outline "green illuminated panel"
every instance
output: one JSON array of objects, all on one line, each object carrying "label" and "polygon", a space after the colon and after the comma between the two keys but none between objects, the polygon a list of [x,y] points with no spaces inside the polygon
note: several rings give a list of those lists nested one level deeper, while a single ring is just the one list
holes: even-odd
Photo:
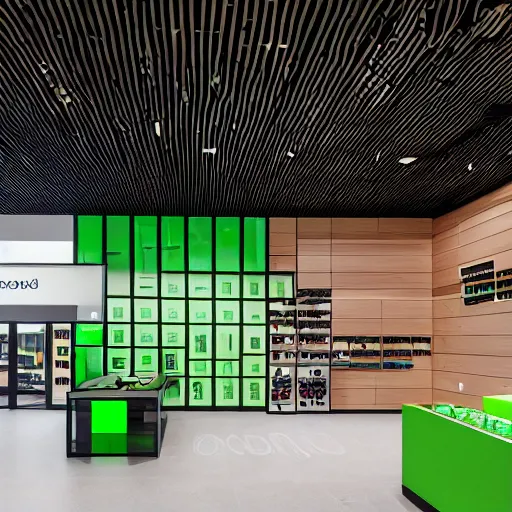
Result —
[{"label": "green illuminated panel", "polygon": [[125,216],[107,216],[107,291],[108,295],[130,296],[130,252],[129,217]]},{"label": "green illuminated panel", "polygon": [[137,345],[147,347],[156,347],[158,344],[158,324],[135,324],[135,335],[134,344]]},{"label": "green illuminated panel", "polygon": [[289,275],[288,276],[280,275],[276,275],[272,274],[269,278],[269,298],[293,298],[295,295],[293,285],[293,277]]},{"label": "green illuminated panel", "polygon": [[76,329],[76,345],[102,346],[103,342],[103,325],[99,324],[77,324]]},{"label": "green illuminated panel", "polygon": [[243,306],[243,322],[246,324],[266,324],[266,303],[263,301],[244,301]]},{"label": "green illuminated panel", "polygon": [[75,347],[75,386],[77,387],[84,382],[102,376],[103,374],[103,347],[88,346],[90,347]]},{"label": "green illuminated panel", "polygon": [[167,375],[185,375],[185,349],[163,349],[162,352],[162,371]]},{"label": "green illuminated panel", "polygon": [[216,271],[238,272],[240,269],[240,219],[231,217],[222,217],[216,219]]},{"label": "green illuminated panel", "polygon": [[243,378],[243,406],[248,407],[265,407],[265,378]]},{"label": "green illuminated panel", "polygon": [[240,305],[239,301],[216,301],[216,322],[219,324],[240,324]]},{"label": "green illuminated panel", "polygon": [[110,322],[131,322],[131,306],[130,299],[118,298],[108,298],[107,301],[107,320]]},{"label": "green illuminated panel", "polygon": [[126,434],[128,430],[128,407],[126,401],[118,400],[91,400],[91,434],[102,434],[111,433]]},{"label": "green illuminated panel", "polygon": [[212,355],[212,325],[190,325],[189,330],[189,355],[190,359],[211,359]]},{"label": "green illuminated panel", "polygon": [[158,372],[158,350],[150,348],[146,349],[142,348],[135,348],[135,373],[139,375],[147,373],[150,374]]},{"label": "green illuminated panel", "polygon": [[238,275],[216,274],[216,298],[235,299],[240,297],[240,280]]},{"label": "green illuminated panel", "polygon": [[185,323],[185,301],[181,300],[162,300],[162,308],[161,317],[163,323]]},{"label": "green illuminated panel", "polygon": [[189,401],[190,406],[212,406],[212,378],[191,377],[189,380]]},{"label": "green illuminated panel", "polygon": [[240,399],[239,396],[239,378],[216,378],[216,405],[222,407],[235,407],[239,406]]},{"label": "green illuminated panel", "polygon": [[172,379],[164,393],[163,404],[165,406],[172,406],[177,407],[185,405],[185,398],[186,378],[175,378],[177,379]]},{"label": "green illuminated panel", "polygon": [[266,356],[243,356],[243,377],[264,377],[266,373]]},{"label": "green illuminated panel", "polygon": [[189,271],[212,271],[212,219],[208,217],[191,217],[189,220]]},{"label": "green illuminated panel", "polygon": [[108,324],[107,342],[109,346],[118,346],[116,347],[131,346],[131,326],[128,324]]},{"label": "green illuminated panel", "polygon": [[248,354],[265,354],[265,346],[266,326],[243,326],[243,353]]},{"label": "green illuminated panel", "polygon": [[216,359],[236,359],[239,357],[240,343],[240,330],[238,326],[218,325],[216,327]]},{"label": "green illuminated panel", "polygon": [[205,300],[189,300],[189,323],[212,323],[212,302]]},{"label": "green illuminated panel", "polygon": [[102,249],[102,216],[79,216],[77,221],[78,225],[78,239],[77,244],[78,248],[77,257],[77,263],[82,264],[103,264]]},{"label": "green illuminated panel", "polygon": [[134,217],[134,248],[135,270],[135,288],[134,292],[136,296],[158,296],[157,267],[157,217],[144,216],[144,217]]},{"label": "green illuminated panel", "polygon": [[158,301],[154,299],[134,299],[134,322],[145,322],[150,323],[158,321]]},{"label": "green illuminated panel", "polygon": [[178,298],[185,298],[185,274],[165,274],[165,273],[161,275],[161,293],[162,297],[171,298],[175,297]]},{"label": "green illuminated panel", "polygon": [[184,246],[184,217],[162,217],[161,222],[161,231],[162,245],[161,249],[162,261],[161,263],[163,271],[184,271],[185,267]]},{"label": "green illuminated panel", "polygon": [[243,278],[243,294],[244,298],[256,299],[259,298],[265,298],[266,291],[265,288],[265,275],[249,275],[245,274]]},{"label": "green illuminated panel", "polygon": [[219,376],[233,377],[238,377],[240,372],[239,367],[239,360],[234,360],[232,361],[216,361],[216,375]]},{"label": "green illuminated panel", "polygon": [[195,360],[193,361],[189,361],[189,375],[193,377],[195,376],[204,377],[208,377],[212,376],[212,361],[203,361]]},{"label": "green illuminated panel", "polygon": [[244,272],[265,272],[266,268],[266,222],[264,218],[244,218]]},{"label": "green illuminated panel", "polygon": [[209,274],[191,274],[188,276],[189,284],[189,297],[196,298],[212,298],[212,276]]},{"label": "green illuminated panel", "polygon": [[184,347],[186,339],[185,336],[185,325],[162,325],[162,346]]},{"label": "green illuminated panel", "polygon": [[129,348],[109,348],[107,352],[107,370],[109,374],[113,374],[130,375],[130,369],[131,353]]}]

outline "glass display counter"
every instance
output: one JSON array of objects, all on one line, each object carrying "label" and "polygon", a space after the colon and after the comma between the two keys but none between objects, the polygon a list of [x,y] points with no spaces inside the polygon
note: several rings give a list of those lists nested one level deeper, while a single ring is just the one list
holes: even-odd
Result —
[{"label": "glass display counter", "polygon": [[85,389],[67,393],[67,457],[116,456],[133,456],[158,457],[161,449],[167,418],[166,414],[161,408],[166,385],[162,385],[159,389],[145,390],[119,389]]},{"label": "glass display counter", "polygon": [[444,405],[426,407],[404,404],[402,418],[402,493],[423,511],[437,511],[464,512],[472,510],[501,511],[511,510],[512,498],[512,422],[474,409]]}]

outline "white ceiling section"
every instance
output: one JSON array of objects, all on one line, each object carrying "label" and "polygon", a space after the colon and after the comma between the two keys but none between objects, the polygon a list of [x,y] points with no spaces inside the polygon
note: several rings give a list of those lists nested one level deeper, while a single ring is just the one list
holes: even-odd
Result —
[{"label": "white ceiling section", "polygon": [[26,264],[58,264],[73,263],[73,217],[57,215],[40,216],[34,215],[0,215],[0,264],[7,264],[21,263]]}]

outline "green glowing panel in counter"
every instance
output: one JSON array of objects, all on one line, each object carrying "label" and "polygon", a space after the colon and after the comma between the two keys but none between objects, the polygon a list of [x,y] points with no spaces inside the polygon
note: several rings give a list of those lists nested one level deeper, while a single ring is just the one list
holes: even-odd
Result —
[{"label": "green glowing panel in counter", "polygon": [[487,413],[507,420],[512,421],[512,395],[497,395],[495,396],[484,396],[482,400],[483,400],[483,410]]},{"label": "green glowing panel in counter", "polygon": [[103,347],[87,346],[85,347],[75,347],[75,386],[77,387],[84,382],[103,376]]},{"label": "green glowing panel in counter", "polygon": [[126,434],[128,430],[128,409],[127,402],[122,400],[93,400],[91,403],[91,434]]}]

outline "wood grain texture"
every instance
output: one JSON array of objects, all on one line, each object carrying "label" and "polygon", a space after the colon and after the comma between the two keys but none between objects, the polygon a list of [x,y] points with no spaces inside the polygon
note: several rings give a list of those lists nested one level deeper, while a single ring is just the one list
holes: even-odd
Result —
[{"label": "wood grain texture", "polygon": [[293,234],[296,238],[296,232],[297,218],[277,218],[273,217],[269,219],[269,228],[270,234]]},{"label": "wood grain texture", "polygon": [[453,318],[437,318],[434,323],[434,334],[436,335],[484,335],[488,336],[499,335],[512,335],[512,322],[509,314],[489,314],[485,315],[472,316]]},{"label": "wood grain texture", "polygon": [[332,330],[333,336],[380,336],[382,331],[381,323],[381,319],[336,319],[333,318],[332,323]]},{"label": "wood grain texture", "polygon": [[438,354],[488,355],[508,357],[512,357],[512,336],[492,336],[482,335],[478,336],[472,335],[465,336],[457,335],[447,336],[437,335],[435,338],[435,353]]},{"label": "wood grain texture", "polygon": [[292,233],[270,233],[270,240],[269,255],[297,255],[297,248],[296,235]]},{"label": "wood grain texture", "polygon": [[269,261],[270,259],[270,271],[296,271],[296,256],[270,256]]},{"label": "wood grain texture", "polygon": [[439,371],[496,377],[510,378],[512,375],[512,357],[483,356],[452,354],[438,354],[434,353],[433,360],[433,371]]},{"label": "wood grain texture", "polygon": [[427,272],[417,273],[395,273],[391,272],[383,273],[363,273],[357,272],[353,273],[349,272],[333,272],[332,276],[333,288],[344,289],[367,289],[371,290],[380,289],[392,290],[401,289],[413,289],[411,290],[424,289],[429,290],[429,296],[432,289],[432,273]]},{"label": "wood grain texture", "polygon": [[460,289],[460,283],[458,270],[458,266],[454,266],[447,269],[432,272],[433,285],[433,289],[435,289],[454,285],[458,285]]},{"label": "wood grain texture", "polygon": [[[433,371],[433,388],[446,391],[477,396],[479,395],[483,396],[505,394],[512,394],[512,378],[504,378],[475,375],[464,373],[460,373],[441,371]],[[463,390],[459,392],[459,383],[463,383]]]},{"label": "wood grain texture", "polygon": [[391,300],[384,300],[382,303],[382,318],[399,319],[432,319],[432,300],[420,301],[411,301],[401,300],[397,301]]},{"label": "wood grain texture", "polygon": [[376,388],[388,388],[392,389],[397,388],[399,389],[404,388],[432,388],[432,372],[429,370],[420,370],[415,368],[410,370],[382,370],[376,373]]},{"label": "wood grain texture", "polygon": [[490,219],[482,223],[468,229],[464,230],[459,229],[459,246],[464,246],[478,241],[499,233],[512,229],[512,211],[510,212]]},{"label": "wood grain texture", "polygon": [[406,403],[409,404],[432,404],[432,388],[418,389],[396,389],[376,388],[376,405],[385,404],[394,404],[397,408],[401,408],[402,404]]},{"label": "wood grain texture", "polygon": [[330,259],[331,253],[331,239],[297,239],[297,252],[299,256],[307,256],[311,255],[318,256],[328,256]]},{"label": "wood grain texture", "polygon": [[[333,240],[332,247],[332,256],[386,256],[390,255],[403,256],[432,256],[432,243],[429,241],[420,241],[414,240],[415,243],[404,243],[406,240],[386,240],[382,241],[374,240],[357,240],[350,239],[348,240]],[[394,242],[392,243],[381,243],[383,242]]]},{"label": "wood grain texture", "polygon": [[432,218],[380,218],[378,221],[378,231],[382,233],[411,234],[415,234],[419,233],[426,234],[432,234]]},{"label": "wood grain texture", "polygon": [[368,389],[336,389],[331,391],[331,408],[335,409],[339,406],[355,405],[361,404],[372,405],[376,405],[376,391],[374,388]]},{"label": "wood grain texture", "polygon": [[381,301],[372,299],[364,300],[358,300],[349,299],[345,300],[332,300],[332,318],[341,319],[353,319],[376,318],[381,318],[382,312]]},{"label": "wood grain texture", "polygon": [[331,218],[297,218],[297,235],[299,239],[331,239]]},{"label": "wood grain texture", "polygon": [[432,319],[428,318],[382,318],[382,335],[399,335],[403,336],[416,335],[423,335],[428,336],[432,335],[433,327]]},{"label": "wood grain texture", "polygon": [[428,273],[432,272],[432,258],[429,256],[359,256],[356,258],[349,256],[336,256],[332,258],[332,272],[339,272],[352,273],[356,272],[365,273],[396,273],[400,274],[409,272],[414,273]]},{"label": "wood grain texture", "polygon": [[327,272],[322,273],[318,272],[308,272],[304,273],[302,272],[297,274],[297,281],[299,290],[300,289],[317,288],[326,289],[324,288],[331,289],[331,273]]},{"label": "wood grain texture", "polygon": [[394,299],[423,300],[432,298],[432,290],[429,288],[421,288],[417,289],[413,288],[395,289],[389,289],[385,288],[379,289],[340,289],[332,288],[332,294],[333,298],[340,299]]},{"label": "wood grain texture", "polygon": [[297,256],[298,272],[331,272],[331,255],[317,256],[301,256]]},{"label": "wood grain texture", "polygon": [[350,238],[354,235],[363,235],[370,238],[372,234],[378,234],[378,218],[332,218],[332,239],[343,238]]}]

